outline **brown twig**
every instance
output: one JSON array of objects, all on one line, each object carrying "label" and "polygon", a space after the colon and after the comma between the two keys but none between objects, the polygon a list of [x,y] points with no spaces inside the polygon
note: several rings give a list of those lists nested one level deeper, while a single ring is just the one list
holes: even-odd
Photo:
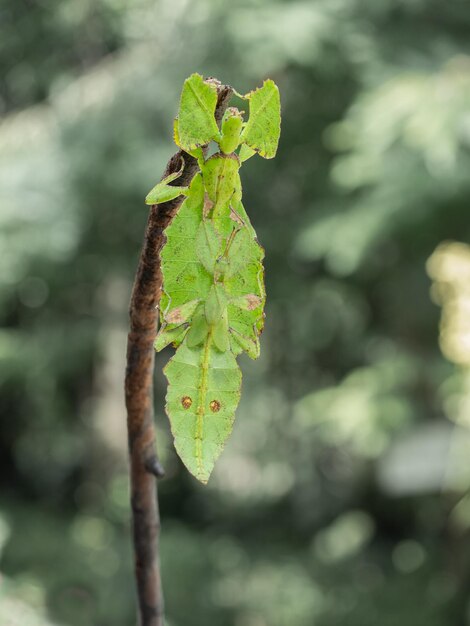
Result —
[{"label": "brown twig", "polygon": [[[139,615],[139,625],[144,626],[163,626],[163,601],[159,557],[159,542],[160,520],[155,475],[158,479],[164,474],[163,469],[157,457],[153,416],[153,381],[154,353],[153,344],[157,331],[157,317],[156,312],[160,299],[162,284],[159,253],[165,241],[164,230],[176,213],[184,198],[180,197],[169,202],[151,206],[144,240],[130,302],[130,329],[127,346],[127,364],[125,380],[125,395],[127,411],[128,439],[130,462],[130,478],[133,536]],[[187,186],[197,171],[196,159],[179,150],[169,161],[163,177],[180,170],[182,158],[184,162],[183,174],[172,184]],[[219,83],[213,79],[207,79],[217,84],[218,96],[216,118],[219,124],[232,93],[232,89]]]}]

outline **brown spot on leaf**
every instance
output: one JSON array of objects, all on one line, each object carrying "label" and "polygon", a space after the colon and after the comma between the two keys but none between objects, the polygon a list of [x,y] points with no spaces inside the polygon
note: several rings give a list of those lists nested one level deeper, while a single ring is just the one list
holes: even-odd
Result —
[{"label": "brown spot on leaf", "polygon": [[182,316],[182,311],[181,307],[177,307],[170,312],[166,315],[166,319],[167,323],[172,324],[179,324],[185,321]]},{"label": "brown spot on leaf", "polygon": [[219,411],[221,407],[221,405],[219,401],[217,400],[212,400],[209,405],[210,410],[215,413]]},{"label": "brown spot on leaf", "polygon": [[185,396],[181,399],[181,403],[183,407],[183,408],[188,409],[190,408],[192,404],[192,400],[191,397],[187,396]]},{"label": "brown spot on leaf", "polygon": [[214,206],[215,203],[210,199],[208,193],[207,195],[207,191],[204,196],[204,200],[203,213],[206,218]]},{"label": "brown spot on leaf", "polygon": [[246,296],[247,306],[248,310],[253,310],[260,306],[262,302],[261,298],[254,294],[249,294]]}]

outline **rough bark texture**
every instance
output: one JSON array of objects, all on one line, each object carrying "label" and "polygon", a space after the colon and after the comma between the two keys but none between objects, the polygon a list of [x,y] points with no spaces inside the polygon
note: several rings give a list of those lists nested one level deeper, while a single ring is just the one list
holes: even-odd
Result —
[{"label": "rough bark texture", "polygon": [[[125,380],[125,393],[127,413],[133,536],[139,615],[139,625],[144,626],[163,626],[163,601],[159,557],[159,543],[160,521],[155,477],[162,477],[163,471],[157,457],[153,416],[153,381],[154,353],[153,344],[157,331],[157,309],[160,299],[162,284],[159,253],[164,243],[164,230],[176,213],[184,198],[180,197],[167,203],[151,206],[144,241],[130,303],[130,329],[127,346],[127,366]],[[196,159],[179,150],[168,162],[163,177],[180,169],[182,158],[184,162],[183,174],[172,184],[187,186],[197,171]],[[220,122],[233,90],[212,79],[208,79],[216,84],[219,94],[215,118]]]}]

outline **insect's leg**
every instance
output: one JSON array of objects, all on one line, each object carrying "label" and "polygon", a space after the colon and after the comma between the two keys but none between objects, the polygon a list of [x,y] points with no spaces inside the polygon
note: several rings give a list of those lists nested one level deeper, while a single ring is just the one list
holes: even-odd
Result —
[{"label": "insect's leg", "polygon": [[157,334],[154,346],[158,352],[171,343],[179,345],[184,338],[196,311],[201,302],[201,299],[196,299],[175,308],[170,311],[170,302],[168,305],[165,313],[163,317],[164,322]]},{"label": "insect's leg", "polygon": [[147,195],[144,202],[148,205],[160,204],[174,199],[182,195],[187,195],[188,191],[188,187],[176,186],[172,186],[162,181],[156,185]]},{"label": "insect's leg", "polygon": [[248,294],[241,296],[237,296],[230,299],[229,303],[233,305],[242,310],[251,311],[257,308],[263,304],[263,299],[259,296],[255,294]]},{"label": "insect's leg", "polygon": [[166,323],[160,328],[155,340],[154,345],[155,350],[158,352],[167,346],[172,343],[178,345],[182,342],[187,331],[188,331],[189,325],[186,323],[170,329]]},{"label": "insect's leg", "polygon": [[180,169],[177,171],[172,173],[156,184],[146,196],[145,203],[149,205],[162,203],[173,199],[181,195],[187,195],[188,191],[188,187],[178,186],[173,186],[169,184],[181,176],[184,168],[184,161],[181,157],[181,162]]},{"label": "insect's leg", "polygon": [[227,259],[229,254],[230,248],[237,233],[241,230],[241,226],[237,224],[234,227],[226,241],[225,248],[221,256]]},{"label": "insect's leg", "polygon": [[202,172],[205,162],[204,154],[202,148],[197,148],[192,154],[197,160],[199,169]]},{"label": "insect's leg", "polygon": [[169,311],[169,305],[164,315],[164,319],[167,324],[181,324],[190,321],[200,303],[201,303],[201,299],[194,299],[179,306]]},{"label": "insect's leg", "polygon": [[240,215],[235,209],[231,203],[230,205],[230,218],[235,222],[241,227],[246,225],[245,221],[244,221]]},{"label": "insect's leg", "polygon": [[240,333],[234,329],[230,327],[229,331],[233,339],[240,348],[247,353],[250,358],[255,359],[259,357],[260,351],[260,347],[259,338],[257,334],[255,328],[254,336],[248,337]]},{"label": "insect's leg", "polygon": [[248,146],[244,143],[243,143],[239,151],[238,155],[241,163],[245,162],[247,160],[256,154],[256,151]]}]

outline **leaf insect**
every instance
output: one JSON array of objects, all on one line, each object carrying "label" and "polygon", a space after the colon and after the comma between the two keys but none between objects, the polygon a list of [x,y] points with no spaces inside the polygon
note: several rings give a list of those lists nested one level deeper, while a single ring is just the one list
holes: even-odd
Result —
[{"label": "leaf insect", "polygon": [[[243,112],[231,106],[225,113],[219,129],[215,119],[217,96],[216,86],[198,74],[193,74],[185,81],[174,126],[174,141],[181,149],[197,159],[199,170],[187,188],[169,185],[180,176],[181,171],[172,174],[155,186],[146,197],[146,204],[158,204],[182,195],[186,198],[165,232],[166,242],[161,253],[163,285],[160,313],[161,326],[155,341],[155,348],[158,352],[171,343],[177,350],[163,370],[169,382],[166,405],[177,452],[188,469],[201,482],[206,483],[231,431],[241,391],[241,372],[235,358],[243,351],[255,360],[260,354],[259,336],[263,328],[265,296],[263,261],[264,254],[242,203],[242,190],[239,172],[242,163],[257,153],[268,160],[276,155],[280,132],[280,101],[278,88],[272,80],[266,80],[263,86],[243,96],[249,105],[249,118],[244,122]],[[206,159],[202,148],[212,141],[218,144],[218,152]]]}]

